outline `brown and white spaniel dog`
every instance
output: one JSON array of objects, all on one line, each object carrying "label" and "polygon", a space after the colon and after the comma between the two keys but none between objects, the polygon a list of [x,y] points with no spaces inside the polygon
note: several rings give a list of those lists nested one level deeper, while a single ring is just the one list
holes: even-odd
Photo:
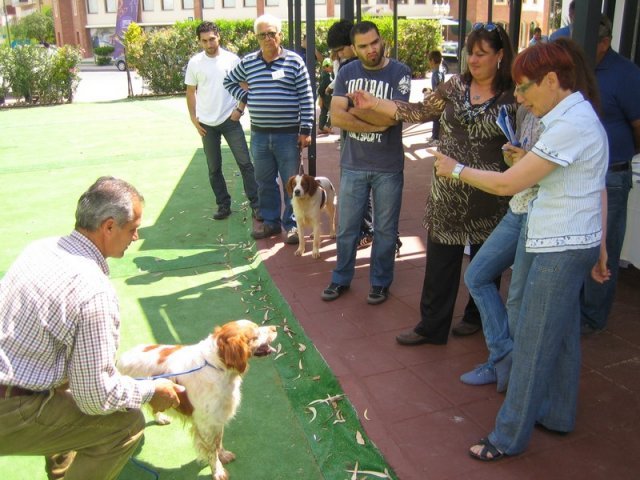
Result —
[{"label": "brown and white spaniel dog", "polygon": [[294,255],[301,256],[305,251],[305,240],[304,231],[305,227],[311,227],[313,236],[313,247],[312,254],[313,258],[319,258],[320,233],[321,223],[321,212],[323,211],[327,214],[330,224],[330,237],[335,239],[335,216],[337,197],[335,190],[330,180],[325,177],[315,177],[308,175],[296,175],[289,178],[286,188],[291,200],[294,213],[296,220],[299,239],[299,245]]},{"label": "brown and white spaniel dog", "polygon": [[[124,374],[137,378],[171,374],[180,374],[167,377],[176,383],[184,386],[186,390],[180,394],[180,405],[169,413],[181,415],[191,425],[195,446],[199,459],[207,461],[211,467],[213,480],[228,480],[228,475],[223,465],[235,459],[235,455],[222,447],[223,427],[235,414],[241,400],[242,375],[247,371],[249,359],[253,356],[264,356],[276,351],[271,345],[277,335],[275,326],[259,326],[248,320],[237,320],[215,328],[211,335],[195,345],[140,345],[124,353],[118,361],[118,369]],[[158,412],[153,412],[159,424],[169,424],[169,419]]]}]

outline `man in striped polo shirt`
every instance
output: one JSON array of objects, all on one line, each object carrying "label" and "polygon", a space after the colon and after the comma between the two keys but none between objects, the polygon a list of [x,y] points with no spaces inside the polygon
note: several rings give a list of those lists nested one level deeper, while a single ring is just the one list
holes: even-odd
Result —
[{"label": "man in striped polo shirt", "polygon": [[248,106],[251,118],[251,151],[254,162],[261,216],[265,221],[250,233],[254,239],[268,238],[281,233],[283,226],[287,232],[286,244],[297,244],[299,240],[290,199],[285,189],[283,193],[285,206],[282,213],[281,192],[276,180],[279,175],[283,186],[290,176],[297,174],[300,160],[300,150],[310,144],[315,110],[309,75],[304,62],[299,55],[281,47],[282,36],[280,20],[272,15],[262,15],[254,21],[254,31],[258,39],[260,50],[246,55],[235,68],[228,73],[224,81],[225,88],[240,102]]}]

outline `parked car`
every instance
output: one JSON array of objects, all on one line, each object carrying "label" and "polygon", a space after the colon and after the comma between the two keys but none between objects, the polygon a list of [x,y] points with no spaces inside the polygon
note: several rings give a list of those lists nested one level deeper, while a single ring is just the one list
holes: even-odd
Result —
[{"label": "parked car", "polygon": [[445,74],[450,73],[459,73],[458,56],[458,41],[445,41],[441,46],[441,50],[443,58],[442,67],[444,69],[446,69]]},{"label": "parked car", "polygon": [[124,71],[128,68],[127,67],[124,55],[121,55],[113,59],[113,62],[119,71]]}]

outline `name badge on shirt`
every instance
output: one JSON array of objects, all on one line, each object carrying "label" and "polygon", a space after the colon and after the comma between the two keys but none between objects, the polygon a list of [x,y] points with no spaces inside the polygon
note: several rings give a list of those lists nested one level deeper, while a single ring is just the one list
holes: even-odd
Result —
[{"label": "name badge on shirt", "polygon": [[285,72],[282,70],[277,70],[272,73],[272,79],[275,80],[281,79],[285,77]]}]

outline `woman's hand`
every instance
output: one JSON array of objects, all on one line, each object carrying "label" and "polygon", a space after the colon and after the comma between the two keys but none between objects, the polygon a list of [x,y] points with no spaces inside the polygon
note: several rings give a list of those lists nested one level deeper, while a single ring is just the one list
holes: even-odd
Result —
[{"label": "woman's hand", "polygon": [[356,108],[367,109],[372,109],[376,106],[379,99],[375,97],[368,92],[362,90],[358,90],[346,95],[351,98]]},{"label": "woman's hand", "polygon": [[607,266],[607,258],[608,260],[606,249],[601,247],[600,252],[600,256],[598,262],[592,267],[591,274],[592,279],[598,283],[602,284],[610,279],[611,273]]},{"label": "woman's hand", "polygon": [[502,147],[504,160],[507,165],[512,166],[525,156],[526,151],[509,143],[507,143]]},{"label": "woman's hand", "polygon": [[425,149],[430,153],[436,157],[434,164],[436,175],[444,177],[451,177],[451,173],[458,162],[454,159],[443,154],[436,150],[430,149]]}]

